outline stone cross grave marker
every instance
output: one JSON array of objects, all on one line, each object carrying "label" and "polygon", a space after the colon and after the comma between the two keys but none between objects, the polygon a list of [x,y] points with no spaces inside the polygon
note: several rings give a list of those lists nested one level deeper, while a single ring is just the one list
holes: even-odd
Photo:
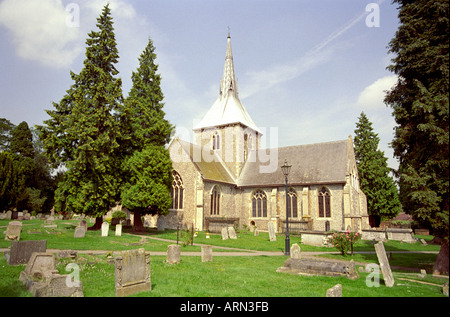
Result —
[{"label": "stone cross grave marker", "polygon": [[27,264],[31,257],[34,252],[45,253],[47,245],[47,240],[32,240],[28,241],[11,241],[11,247],[10,251],[5,252],[5,256],[9,265],[14,265]]},{"label": "stone cross grave marker", "polygon": [[223,227],[221,230],[222,238],[222,240],[226,240],[230,237],[228,235],[228,231],[227,227]]},{"label": "stone cross grave marker", "polygon": [[122,224],[117,224],[115,230],[115,236],[122,236]]},{"label": "stone cross grave marker", "polygon": [[273,222],[269,222],[268,224],[269,234],[270,241],[276,241],[275,227]]},{"label": "stone cross grave marker", "polygon": [[140,292],[151,290],[150,259],[150,254],[145,252],[145,249],[141,248],[140,249],[120,252],[120,256],[115,258],[115,291],[116,297],[126,296]]},{"label": "stone cross grave marker", "polygon": [[301,251],[300,246],[296,243],[292,245],[290,249],[290,254],[291,258],[301,259]]},{"label": "stone cross grave marker", "polygon": [[167,255],[167,263],[173,264],[178,263],[180,263],[181,247],[180,245],[173,244],[168,246]]},{"label": "stone cross grave marker", "polygon": [[101,228],[101,236],[104,237],[108,236],[109,228],[109,223],[107,222],[103,222]]},{"label": "stone cross grave marker", "polygon": [[213,261],[212,248],[212,246],[202,246],[201,248],[201,252],[202,262],[208,262]]},{"label": "stone cross grave marker", "polygon": [[375,248],[378,259],[381,269],[383,276],[384,281],[386,286],[391,288],[394,284],[394,279],[390,266],[386,253],[383,242],[379,241],[376,245],[375,243]]},{"label": "stone cross grave marker", "polygon": [[228,235],[230,239],[237,239],[236,233],[234,227],[230,226],[228,228]]},{"label": "stone cross grave marker", "polygon": [[20,240],[20,236],[22,229],[22,222],[18,221],[13,221],[9,222],[7,227],[5,236],[5,240],[13,241],[14,240]]}]

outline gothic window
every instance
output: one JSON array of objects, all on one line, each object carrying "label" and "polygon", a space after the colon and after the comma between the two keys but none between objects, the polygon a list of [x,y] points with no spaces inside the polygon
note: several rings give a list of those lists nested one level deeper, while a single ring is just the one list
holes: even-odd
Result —
[{"label": "gothic window", "polygon": [[298,209],[297,196],[298,198],[296,191],[292,188],[290,188],[288,194],[288,211],[289,217],[292,217],[297,218],[298,216]]},{"label": "gothic window", "polygon": [[252,200],[252,217],[267,217],[267,197],[265,193],[261,190],[258,190],[253,193]]},{"label": "gothic window", "polygon": [[173,177],[172,190],[171,194],[172,198],[172,209],[179,210],[183,209],[183,195],[184,189],[182,180],[180,175],[175,171],[172,172]]},{"label": "gothic window", "polygon": [[211,215],[219,215],[220,211],[220,199],[221,193],[220,189],[216,184],[213,189],[211,193],[211,203],[210,210]]},{"label": "gothic window", "polygon": [[218,133],[219,132],[215,132],[212,138],[212,150],[219,150],[220,148],[220,137]]},{"label": "gothic window", "polygon": [[319,192],[318,196],[319,216],[320,217],[331,217],[331,212],[330,195],[329,191],[324,187],[322,187]]}]

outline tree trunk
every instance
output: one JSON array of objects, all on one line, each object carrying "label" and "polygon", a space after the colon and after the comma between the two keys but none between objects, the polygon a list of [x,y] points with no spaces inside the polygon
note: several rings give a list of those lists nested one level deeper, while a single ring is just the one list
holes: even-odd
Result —
[{"label": "tree trunk", "polygon": [[88,230],[96,231],[101,229],[101,228],[103,221],[102,217],[96,217],[96,221],[94,225],[90,227],[88,227]]},{"label": "tree trunk", "polygon": [[449,244],[448,240],[442,240],[440,251],[436,259],[433,269],[433,274],[444,275],[448,275],[449,273]]},{"label": "tree trunk", "polygon": [[144,228],[141,218],[141,211],[139,210],[135,210],[133,211],[134,217],[134,221],[133,232],[143,232],[145,231]]}]

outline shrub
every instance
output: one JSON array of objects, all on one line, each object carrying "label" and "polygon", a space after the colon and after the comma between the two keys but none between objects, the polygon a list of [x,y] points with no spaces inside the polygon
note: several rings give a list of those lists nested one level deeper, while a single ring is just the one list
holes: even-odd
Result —
[{"label": "shrub", "polygon": [[351,255],[353,255],[353,246],[361,237],[361,235],[357,232],[353,232],[347,231],[345,232],[340,232],[332,233],[334,234],[330,237],[328,242],[332,244],[335,248],[339,250],[343,256],[346,256],[348,251],[350,250],[351,251]]},{"label": "shrub", "polygon": [[116,211],[112,214],[112,218],[114,218],[122,220],[126,220],[127,218],[127,216],[125,212],[118,210],[120,211]]}]

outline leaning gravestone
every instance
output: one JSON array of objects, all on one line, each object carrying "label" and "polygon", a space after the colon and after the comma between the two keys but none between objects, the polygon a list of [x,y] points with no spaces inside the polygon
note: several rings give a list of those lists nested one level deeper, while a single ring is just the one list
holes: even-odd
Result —
[{"label": "leaning gravestone", "polygon": [[122,236],[122,226],[121,224],[117,224],[115,230],[115,236]]},{"label": "leaning gravestone", "polygon": [[269,222],[268,225],[269,235],[270,241],[276,241],[275,227],[273,222]]},{"label": "leaning gravestone", "polygon": [[222,238],[222,240],[226,240],[230,237],[228,235],[228,231],[227,227],[223,227],[221,230]]},{"label": "leaning gravestone", "polygon": [[291,258],[301,259],[301,251],[300,246],[296,243],[292,245],[290,249],[290,254]]},{"label": "leaning gravestone", "polygon": [[121,252],[120,256],[115,258],[115,291],[116,297],[126,296],[140,292],[151,290],[150,261],[150,254],[145,252],[145,249],[141,248],[140,249]]},{"label": "leaning gravestone", "polygon": [[383,242],[382,243],[381,241],[374,245],[383,276],[384,281],[386,286],[391,288],[394,284],[394,279],[386,253]]},{"label": "leaning gravestone", "polygon": [[31,257],[34,252],[45,253],[47,245],[47,240],[32,240],[28,241],[11,241],[11,247],[10,251],[5,251],[5,256],[9,265],[14,265],[27,264]]},{"label": "leaning gravestone", "polygon": [[181,247],[180,245],[173,244],[168,246],[167,255],[167,263],[171,264],[180,263]]},{"label": "leaning gravestone", "polygon": [[230,226],[229,228],[228,226],[228,235],[230,239],[237,239],[236,233],[234,227]]},{"label": "leaning gravestone", "polygon": [[338,284],[333,287],[327,290],[326,295],[326,297],[342,297],[342,285],[340,284]]},{"label": "leaning gravestone", "polygon": [[212,246],[202,246],[201,248],[201,252],[202,262],[209,262],[213,260],[212,251]]},{"label": "leaning gravestone", "polygon": [[84,238],[85,236],[86,231],[86,227],[84,226],[79,226],[75,228],[74,234],[74,238]]},{"label": "leaning gravestone", "polygon": [[15,240],[19,241],[22,228],[22,222],[18,221],[12,221],[10,222],[9,222],[6,230],[5,239],[6,240],[12,241]]},{"label": "leaning gravestone", "polygon": [[107,222],[103,222],[101,228],[101,236],[104,237],[108,236],[109,228],[109,223]]}]

